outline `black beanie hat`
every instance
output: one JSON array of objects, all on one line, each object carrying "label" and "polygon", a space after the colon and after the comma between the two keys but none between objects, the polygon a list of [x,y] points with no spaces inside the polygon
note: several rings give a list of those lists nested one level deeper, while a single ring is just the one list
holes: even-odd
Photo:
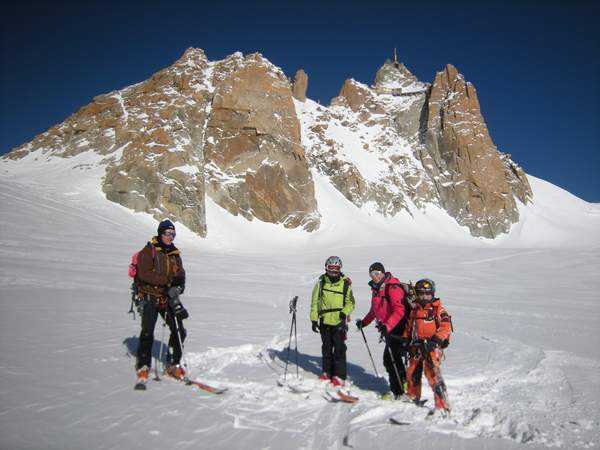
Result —
[{"label": "black beanie hat", "polygon": [[369,273],[373,271],[380,271],[384,273],[385,273],[385,269],[382,263],[378,262],[376,262],[372,264],[371,265],[369,268]]},{"label": "black beanie hat", "polygon": [[159,236],[163,234],[167,229],[175,230],[175,226],[174,225],[169,219],[165,219],[159,223],[158,229],[157,231]]}]

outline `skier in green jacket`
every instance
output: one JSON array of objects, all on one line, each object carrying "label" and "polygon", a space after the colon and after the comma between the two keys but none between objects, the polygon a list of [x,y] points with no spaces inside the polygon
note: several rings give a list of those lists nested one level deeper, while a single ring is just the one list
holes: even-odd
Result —
[{"label": "skier in green jacket", "polygon": [[351,280],[341,272],[342,262],[338,256],[330,256],[325,263],[325,274],[320,276],[312,291],[310,319],[312,323],[312,329],[315,333],[320,332],[322,343],[322,365],[323,371],[319,378],[323,380],[330,380],[334,386],[343,386],[347,375],[346,358],[346,347],[345,343],[347,327],[347,322],[351,320],[350,315],[354,309],[355,302],[351,286]]}]

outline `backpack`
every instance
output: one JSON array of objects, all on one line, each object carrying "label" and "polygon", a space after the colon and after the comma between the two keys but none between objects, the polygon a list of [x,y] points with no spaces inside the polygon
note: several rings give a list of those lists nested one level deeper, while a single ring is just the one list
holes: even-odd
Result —
[{"label": "backpack", "polygon": [[[137,275],[137,267],[139,255],[143,249],[137,252],[136,252],[132,255],[128,270],[128,276],[134,279],[134,283]],[[152,250],[152,254],[153,260],[154,262],[156,255],[156,250],[154,246],[149,242],[145,246],[150,246]]]},{"label": "backpack", "polygon": [[343,297],[343,304],[342,308],[338,308],[325,310],[321,310],[322,299],[325,281],[326,274],[321,275],[319,279],[319,306],[318,304],[319,316],[325,313],[340,311],[346,306],[346,298],[348,290],[351,284],[351,280],[342,273],[339,275],[346,278],[343,278],[343,289],[342,293]]},{"label": "backpack", "polygon": [[138,251],[132,255],[131,261],[130,265],[129,265],[128,276],[135,279],[135,278],[137,274],[137,266],[139,254],[140,252]]},{"label": "backpack", "polygon": [[401,282],[399,284],[393,283],[389,284],[385,282],[385,288],[384,299],[389,302],[389,287],[393,285],[394,286],[400,286],[404,292],[404,296],[402,301],[405,311],[405,313],[403,317],[394,328],[392,331],[392,334],[398,335],[402,334],[407,323],[410,312],[412,308],[411,304],[415,295],[414,288],[411,281],[409,284]]},{"label": "backpack", "polygon": [[[130,289],[131,293],[131,301],[129,313],[133,314],[133,318],[135,321],[135,316],[134,305],[138,307],[140,301],[139,296],[139,292],[137,282],[137,267],[139,255],[143,249],[136,252],[132,255],[128,270],[128,276],[133,279]],[[156,255],[156,250],[154,246],[149,241],[144,248],[147,246],[150,246],[152,250],[152,257],[154,262]]]}]

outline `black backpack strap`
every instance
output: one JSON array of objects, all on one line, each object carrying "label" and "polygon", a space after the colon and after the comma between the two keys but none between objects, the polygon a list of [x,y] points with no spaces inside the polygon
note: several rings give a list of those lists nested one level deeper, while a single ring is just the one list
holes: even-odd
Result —
[{"label": "black backpack strap", "polygon": [[347,278],[344,278],[343,281],[343,308],[345,308],[346,304],[346,299],[347,293],[349,289],[350,283]]},{"label": "black backpack strap", "polygon": [[397,286],[403,289],[401,283],[400,284],[396,283],[384,283],[385,285],[385,291],[384,296],[385,300],[389,302],[390,300],[389,294],[389,290],[390,286]]},{"label": "black backpack strap", "polygon": [[390,300],[389,294],[389,290],[390,286],[398,286],[403,290],[404,294],[402,302],[405,311],[404,315],[392,331],[393,334],[402,334],[408,320],[408,316],[410,315],[410,306],[407,299],[407,294],[402,285],[402,283],[393,283],[387,284],[386,282],[384,290],[385,289],[384,299],[389,302]]},{"label": "black backpack strap", "polygon": [[323,301],[323,292],[325,280],[324,279],[324,275],[319,276],[319,284],[318,305],[318,316],[321,317],[323,313],[322,307]]},{"label": "black backpack strap", "polygon": [[150,247],[152,252],[152,257],[155,271],[158,272],[159,268],[159,266],[157,266],[158,259],[156,256],[156,249],[154,245],[149,241],[148,241],[146,245]]},{"label": "black backpack strap", "polygon": [[[324,310],[322,309],[323,295],[325,280],[325,273],[319,277],[319,287],[318,308],[318,313],[319,317],[326,313],[341,311],[346,305],[346,298],[350,283],[345,277],[343,280],[343,289],[342,293],[343,297],[343,307]],[[339,276],[344,276],[342,272]],[[339,294],[339,292],[335,291],[330,292],[335,292]]]}]

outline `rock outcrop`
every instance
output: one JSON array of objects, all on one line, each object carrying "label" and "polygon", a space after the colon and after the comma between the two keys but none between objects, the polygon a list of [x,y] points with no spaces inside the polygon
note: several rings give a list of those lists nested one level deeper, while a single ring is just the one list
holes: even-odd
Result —
[{"label": "rock outcrop", "polygon": [[306,101],[306,94],[308,86],[308,76],[303,69],[299,69],[296,73],[294,79],[292,87],[293,97],[302,102]]},{"label": "rock outcrop", "polygon": [[[431,88],[427,106],[427,120],[426,149],[420,154],[425,168],[433,179],[440,196],[441,203],[451,216],[455,217],[459,224],[468,226],[474,236],[493,237],[509,231],[511,223],[517,222],[519,218],[513,191],[515,186],[521,199],[525,200],[530,197],[531,192],[525,178],[517,175],[512,178],[512,187],[507,178],[507,171],[491,138],[481,113],[476,91],[473,85],[465,80],[452,65],[447,65],[445,69],[437,74]],[[516,179],[525,180],[525,183],[515,183]]]},{"label": "rock outcrop", "polygon": [[320,219],[311,170],[331,183],[351,204],[388,217],[435,205],[446,210],[460,225],[467,226],[473,235],[491,238],[508,231],[519,218],[516,201],[527,203],[533,196],[523,169],[495,147],[483,119],[475,89],[451,64],[438,74],[432,84],[420,82],[402,63],[386,61],[376,74],[372,87],[351,79],[345,81],[328,108],[306,98],[308,78],[304,70],[298,70],[293,81],[261,55],[236,53],[220,61],[209,62],[202,50],[190,48],[176,63],[140,83],[100,96],[61,123],[5,156],[16,160],[34,151],[65,158],[92,150],[104,157],[105,173],[101,186],[107,198],[134,210],[148,212],[158,219],[168,216],[181,222],[203,237],[207,235],[205,206],[207,197],[232,214],[309,231],[319,228]]},{"label": "rock outcrop", "polygon": [[410,72],[403,63],[393,62],[388,59],[376,73],[374,86],[376,90],[397,89],[413,91],[414,90],[418,90],[418,86],[414,86],[419,84],[417,77]]},{"label": "rock outcrop", "polygon": [[232,58],[216,65],[213,80],[215,90],[204,149],[204,156],[207,162],[208,194],[221,206],[236,215],[241,214],[250,220],[255,217],[266,222],[281,223],[290,228],[301,226],[308,230],[316,229],[319,223],[313,183],[300,138],[300,125],[296,115],[289,83],[284,74],[256,53],[245,57]]},{"label": "rock outcrop", "polygon": [[317,229],[319,222],[313,184],[300,139],[299,123],[294,108],[290,84],[280,70],[258,54],[244,56],[238,53],[216,63],[208,61],[202,50],[190,48],[174,65],[160,71],[144,82],[100,96],[58,125],[8,154],[8,158],[19,158],[37,149],[61,158],[92,150],[106,156],[106,172],[102,188],[108,199],[134,210],[148,212],[158,219],[168,216],[178,220],[203,237],[207,234],[205,211],[206,195],[233,214],[241,214],[250,220],[255,218],[292,228],[300,226],[308,230]]}]

